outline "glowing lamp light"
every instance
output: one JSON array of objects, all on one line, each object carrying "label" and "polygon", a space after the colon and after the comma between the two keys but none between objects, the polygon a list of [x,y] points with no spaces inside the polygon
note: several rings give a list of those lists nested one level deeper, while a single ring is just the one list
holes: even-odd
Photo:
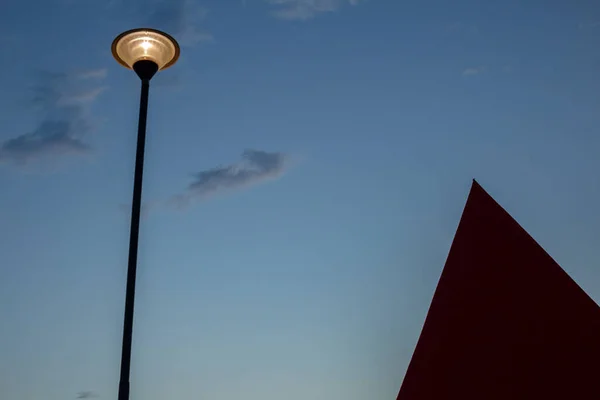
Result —
[{"label": "glowing lamp light", "polygon": [[151,28],[139,28],[124,32],[115,38],[111,48],[113,56],[119,64],[129,69],[134,69],[134,63],[141,61],[151,61],[157,65],[159,71],[165,69],[173,65],[178,60],[180,53],[180,48],[176,40],[168,34]]}]

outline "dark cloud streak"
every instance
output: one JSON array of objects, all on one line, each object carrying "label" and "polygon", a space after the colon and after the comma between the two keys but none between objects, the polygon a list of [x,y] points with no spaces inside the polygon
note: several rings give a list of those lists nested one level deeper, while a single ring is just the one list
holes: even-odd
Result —
[{"label": "dark cloud streak", "polygon": [[73,123],[70,121],[43,121],[35,131],[21,135],[3,142],[0,148],[0,161],[5,160],[10,160],[18,164],[25,164],[33,160],[46,156],[55,156],[69,154],[82,154],[90,152],[91,148],[80,139],[74,136]]},{"label": "dark cloud streak", "polygon": [[195,179],[188,187],[185,193],[175,196],[171,199],[171,203],[178,207],[185,207],[193,200],[200,200],[222,192],[238,189],[255,185],[263,182],[267,180],[279,178],[285,171],[288,166],[288,158],[286,154],[275,152],[268,152],[257,150],[248,149],[242,153],[242,160],[238,163],[226,166],[213,168],[208,170],[202,171],[194,175]]},{"label": "dark cloud streak", "polygon": [[93,127],[89,108],[105,87],[98,85],[98,80],[103,78],[106,74],[106,70],[92,70],[72,74],[41,72],[38,84],[33,87],[33,95],[31,101],[34,111],[41,113],[41,119],[35,128],[30,132],[14,136],[0,143],[0,162],[9,162],[20,165],[44,158],[54,158],[66,155],[87,153],[91,152],[91,146],[84,141],[85,136]]}]

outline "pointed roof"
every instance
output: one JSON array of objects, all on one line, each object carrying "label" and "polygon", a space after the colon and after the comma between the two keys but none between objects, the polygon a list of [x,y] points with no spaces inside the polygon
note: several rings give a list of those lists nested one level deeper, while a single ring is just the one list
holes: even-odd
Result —
[{"label": "pointed roof", "polygon": [[600,308],[501,206],[474,181],[442,274],[397,400],[424,400],[453,399],[468,400],[545,399],[600,399]]}]

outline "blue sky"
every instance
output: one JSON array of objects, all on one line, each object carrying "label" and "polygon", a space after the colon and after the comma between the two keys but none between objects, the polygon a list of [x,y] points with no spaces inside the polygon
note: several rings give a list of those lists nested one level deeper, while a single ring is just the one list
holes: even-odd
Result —
[{"label": "blue sky", "polygon": [[594,1],[518,1],[282,0],[210,1],[68,0],[28,1],[4,0],[0,8],[0,49],[4,55],[0,86],[0,398],[14,400],[66,400],[88,389],[101,398],[116,398],[119,364],[129,225],[127,207],[131,198],[140,81],[110,57],[110,43],[120,31],[143,25],[165,30],[182,42],[181,61],[152,79],[144,191],[147,214],[142,222],[132,368],[132,399],[159,400],[167,398],[230,399],[394,399],[398,391],[466,199],[472,178],[476,178],[598,302],[600,298],[600,212],[600,112],[600,6]]}]

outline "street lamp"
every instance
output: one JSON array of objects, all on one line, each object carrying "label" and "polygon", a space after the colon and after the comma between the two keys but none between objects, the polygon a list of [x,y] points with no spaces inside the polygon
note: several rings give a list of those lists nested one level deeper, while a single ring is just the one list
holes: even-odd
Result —
[{"label": "street lamp", "polygon": [[133,193],[131,220],[128,264],[124,319],[122,351],[118,400],[129,400],[129,385],[134,305],[137,259],[143,172],[149,85],[151,79],[157,71],[165,69],[173,65],[178,59],[180,52],[179,46],[175,39],[169,35],[157,30],[146,28],[140,28],[127,31],[116,37],[112,44],[112,54],[119,64],[136,72],[141,81],[141,90],[135,167]]}]

